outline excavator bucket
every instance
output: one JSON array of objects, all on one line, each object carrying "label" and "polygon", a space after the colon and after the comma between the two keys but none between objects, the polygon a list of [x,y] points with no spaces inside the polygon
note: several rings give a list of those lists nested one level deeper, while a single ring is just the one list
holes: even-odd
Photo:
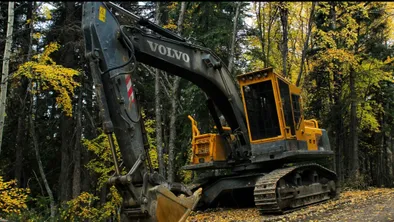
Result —
[{"label": "excavator bucket", "polygon": [[200,199],[202,192],[202,188],[200,188],[193,193],[192,195],[188,196],[181,194],[177,197],[166,185],[160,184],[162,185],[157,185],[148,189],[147,197],[142,200],[146,204],[144,208],[131,209],[123,208],[121,216],[121,222],[184,222],[190,214],[197,204]]},{"label": "excavator bucket", "polygon": [[149,211],[150,217],[143,219],[138,220],[144,222],[184,222],[197,204],[200,199],[202,191],[201,187],[188,197],[182,194],[177,196],[166,187],[167,186],[159,185],[149,189],[149,194],[150,204]]},{"label": "excavator bucket", "polygon": [[158,222],[184,222],[187,218],[198,202],[201,196],[202,188],[195,191],[194,194],[188,197],[182,194],[179,196],[177,196],[163,185],[159,185],[152,188],[149,192],[151,195],[151,199],[155,198],[157,205],[151,210],[156,211],[151,214],[153,217],[152,219]]}]

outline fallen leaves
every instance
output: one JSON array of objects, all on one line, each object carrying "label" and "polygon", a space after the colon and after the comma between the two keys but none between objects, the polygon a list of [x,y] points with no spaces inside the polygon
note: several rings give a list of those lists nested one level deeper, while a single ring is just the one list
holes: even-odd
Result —
[{"label": "fallen leaves", "polygon": [[187,220],[189,222],[208,222],[215,221],[220,222],[224,221],[235,222],[274,221],[308,221],[312,222],[319,221],[378,221],[391,221],[394,216],[394,210],[392,207],[394,204],[394,189],[382,188],[371,188],[367,190],[348,190],[341,193],[340,198],[323,203],[306,207],[296,211],[283,215],[261,215],[257,208],[239,209],[226,209],[220,208],[214,209],[210,209],[204,212],[197,211],[192,213]]}]

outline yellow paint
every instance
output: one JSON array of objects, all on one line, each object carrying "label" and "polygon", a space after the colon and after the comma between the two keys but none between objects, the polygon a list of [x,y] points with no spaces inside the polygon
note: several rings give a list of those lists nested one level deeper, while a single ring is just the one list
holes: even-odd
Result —
[{"label": "yellow paint", "polygon": [[[246,107],[245,99],[243,90],[241,90],[241,94],[243,102],[244,110],[246,118],[248,130],[249,139],[252,144],[258,144],[267,142],[271,142],[285,139],[284,119],[282,107],[279,94],[279,90],[275,74],[269,69],[265,69],[237,76],[238,81],[241,89],[244,86],[258,83],[271,80],[272,85],[274,94],[274,99],[276,102],[276,108],[277,114],[279,118],[279,122],[280,130],[281,134],[276,137],[261,139],[257,140],[253,140],[251,135],[249,119]],[[260,73],[260,77],[256,76]],[[251,78],[249,77],[254,76]]]},{"label": "yellow paint", "polygon": [[220,135],[211,133],[207,134],[200,134],[197,126],[197,122],[189,115],[188,117],[192,123],[192,154],[191,163],[194,164],[211,162],[216,161],[225,161],[227,156],[227,152],[224,143],[224,139]]},{"label": "yellow paint", "polygon": [[194,118],[189,115],[188,114],[188,118],[191,120],[192,124],[192,137],[194,138],[196,136],[200,135],[200,131],[198,130],[197,123],[194,119]]},{"label": "yellow paint", "polygon": [[[237,76],[238,83],[241,89],[241,93],[248,131],[248,134],[251,144],[258,144],[278,141],[283,140],[294,140],[305,141],[307,145],[307,149],[311,151],[318,150],[318,142],[322,134],[322,130],[318,128],[318,123],[315,119],[305,120],[303,114],[301,91],[301,89],[292,84],[289,80],[273,72],[271,68],[261,70]],[[249,119],[246,107],[244,92],[242,89],[245,86],[266,81],[271,81],[274,97],[280,130],[280,135],[274,137],[256,140],[252,140]],[[212,133],[205,134],[201,134],[197,127],[197,122],[190,116],[188,116],[192,123],[192,152],[191,163],[194,164],[204,163],[216,161],[225,161],[227,157],[228,151],[226,148],[224,139],[220,135]],[[291,126],[286,124],[283,107],[280,94],[278,78],[289,85],[290,102],[292,113],[292,120],[295,130],[294,134],[291,133]],[[300,118],[297,123],[294,114],[293,100],[292,95],[297,95],[299,99]],[[235,141],[235,136],[231,134],[231,139]],[[224,130],[232,130],[228,127],[223,127]]]},{"label": "yellow paint", "polygon": [[106,22],[106,9],[102,6],[100,6],[99,9],[99,20],[103,22]]},{"label": "yellow paint", "polygon": [[306,127],[314,128],[318,128],[318,124],[317,120],[313,119],[309,120],[305,120],[304,122]]},{"label": "yellow paint", "polygon": [[[231,131],[231,128],[230,127],[222,126],[222,129],[225,131]],[[214,125],[214,129],[217,129],[216,125],[215,127]]]},{"label": "yellow paint", "polygon": [[[296,139],[307,143],[308,150],[318,150],[318,140],[322,134],[322,130],[318,128],[318,122],[315,120],[305,120],[303,114],[302,104],[301,89],[292,84],[289,80],[280,75],[273,73],[272,68],[268,68],[262,70],[251,72],[237,76],[237,79],[241,89],[241,94],[243,102],[244,110],[246,116],[249,138],[252,144],[257,144],[277,141],[287,139]],[[242,89],[243,86],[254,84],[266,81],[268,81],[271,80],[273,89],[276,106],[277,110],[280,129],[281,135],[274,137],[257,140],[252,140],[248,116],[245,102],[244,93]],[[295,122],[295,118],[293,114],[293,120],[295,128],[295,135],[291,135],[291,127],[286,125],[282,103],[280,96],[280,92],[278,82],[278,78],[284,82],[289,85],[291,109],[294,110],[292,96],[290,95],[299,95],[300,117],[299,124]]]}]

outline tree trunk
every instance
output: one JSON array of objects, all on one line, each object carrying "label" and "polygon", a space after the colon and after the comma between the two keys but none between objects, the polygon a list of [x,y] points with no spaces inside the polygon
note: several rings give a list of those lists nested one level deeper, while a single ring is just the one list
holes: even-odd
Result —
[{"label": "tree trunk", "polygon": [[[351,169],[350,175],[353,175],[349,178],[356,180],[359,176],[359,169],[358,146],[358,134],[357,130],[358,130],[357,107],[357,103],[358,97],[357,99],[356,82],[356,70],[353,69],[355,68],[351,68],[350,72],[349,81],[350,81],[349,85],[350,91],[351,106],[350,115],[350,137],[351,151],[350,149],[351,157]],[[360,25],[359,23],[359,27],[357,30],[357,41],[354,49],[356,55],[358,52],[359,45],[360,29]]]},{"label": "tree trunk", "polygon": [[308,44],[311,33],[312,28],[313,20],[315,9],[317,2],[312,2],[312,5],[308,23],[308,29],[302,52],[300,70],[297,78],[296,85],[297,86],[301,85],[300,84],[304,66],[306,54],[306,52],[308,49]]},{"label": "tree trunk", "polygon": [[[382,135],[382,145],[381,143],[382,151],[382,160],[383,178],[383,185],[385,186],[389,185],[390,181],[389,183],[388,179],[390,176],[389,167],[387,163],[388,163],[387,147],[386,144],[387,144],[385,132],[383,129],[381,133]],[[383,115],[383,124],[380,126],[384,127],[385,121],[384,113]]]},{"label": "tree trunk", "polygon": [[[163,176],[165,176],[165,165],[164,160],[163,143],[162,120],[161,107],[161,103],[160,98],[161,100],[160,79],[160,70],[156,68],[155,85],[155,104],[156,126],[156,142],[158,158],[159,169],[159,173]],[[160,7],[161,3],[157,1],[156,6],[156,11],[155,20],[158,25],[161,25],[160,18],[161,20],[161,14]]]},{"label": "tree trunk", "polygon": [[298,17],[299,15],[299,20],[301,24],[300,25],[301,32],[300,33],[301,37],[300,39],[301,41],[305,41],[304,38],[304,23],[302,13],[304,10],[304,2],[299,3],[301,4],[299,13]]},{"label": "tree trunk", "polygon": [[[85,108],[83,108],[84,118],[83,126],[84,130],[84,138],[89,140],[93,139],[97,137],[96,126],[94,118],[97,112],[95,112],[97,107],[93,103],[93,91],[90,89],[93,89],[92,78],[90,74],[87,74],[88,77],[87,84],[85,84],[85,88],[84,92],[87,94],[85,98],[86,102]],[[93,189],[92,184],[96,184],[97,179],[95,175],[90,173],[90,171],[84,166],[82,173],[83,174],[82,179],[82,190],[87,192]],[[90,159],[91,159],[90,152],[87,148],[82,150],[83,165],[86,166]]]},{"label": "tree trunk", "polygon": [[[20,115],[18,116],[17,131],[15,145],[15,178],[17,181],[19,187],[25,187],[21,184],[23,184],[22,179],[23,159],[23,143],[26,138],[25,135],[25,120],[26,122],[24,108],[25,110],[25,103],[21,98],[19,110],[20,110]],[[26,93],[26,88],[24,88],[23,83],[20,90],[21,90],[20,96],[24,93]]]},{"label": "tree trunk", "polygon": [[394,140],[391,134],[390,135],[390,140],[389,138],[390,144],[391,156],[391,173],[393,179],[394,177]]},{"label": "tree trunk", "polygon": [[[79,96],[78,97],[78,101],[76,121],[76,134],[75,145],[73,155],[74,168],[73,173],[72,193],[72,197],[75,198],[80,195],[81,191],[81,147],[82,125],[82,105],[83,107],[82,100],[82,88],[80,88]],[[81,85],[83,86],[83,79]]]},{"label": "tree trunk", "polygon": [[[334,82],[333,97],[332,95],[333,101],[333,107],[335,107],[334,111],[334,115],[338,120],[335,126],[335,142],[336,140],[335,149],[335,156],[336,172],[340,181],[343,181],[345,173],[343,160],[344,154],[344,145],[345,141],[343,138],[345,134],[344,131],[344,123],[342,117],[342,102],[341,98],[342,90],[342,76],[334,72],[333,76]],[[330,29],[334,31],[336,28],[336,19],[335,2],[330,2]],[[335,42],[337,40],[334,38]]]},{"label": "tree trunk", "polygon": [[53,194],[46,178],[46,177],[43,166],[40,156],[39,152],[38,143],[35,133],[34,124],[34,122],[31,114],[29,118],[30,120],[30,126],[31,136],[33,140],[34,148],[37,161],[38,164],[41,177],[42,181],[43,180],[45,188],[48,194],[50,203],[50,208],[51,214],[50,212],[51,220],[54,221],[56,212],[55,203],[54,199]]},{"label": "tree trunk", "polygon": [[39,151],[39,146],[35,130],[34,119],[33,121],[33,116],[35,116],[33,107],[34,105],[34,95],[31,95],[30,104],[30,111],[29,118],[30,132],[33,143],[33,147],[35,152],[37,163],[38,165],[41,178],[43,181],[46,191],[47,191],[50,203],[50,213],[51,221],[55,221],[56,208],[54,199],[52,191],[46,178],[43,165],[41,159]]},{"label": "tree trunk", "polygon": [[8,5],[8,21],[7,25],[6,42],[5,46],[3,59],[2,74],[0,98],[0,154],[1,152],[2,140],[5,122],[5,113],[7,94],[8,81],[9,69],[9,62],[11,54],[12,40],[13,31],[14,19],[14,2],[9,2]]},{"label": "tree trunk", "polygon": [[155,102],[156,122],[156,141],[158,157],[159,169],[159,173],[164,176],[165,176],[164,154],[163,150],[162,123],[161,107],[160,97],[160,83],[159,85],[160,77],[160,70],[156,68],[155,88]]},{"label": "tree trunk", "polygon": [[[21,82],[21,86],[18,87],[19,102],[18,106],[19,113],[17,126],[17,130],[15,144],[15,157],[16,155],[15,164],[15,178],[18,182],[18,187],[24,187],[24,183],[22,180],[23,158],[23,154],[24,142],[26,138],[25,134],[26,130],[26,121],[25,109],[26,105],[27,91],[28,81],[26,77],[22,77]],[[28,8],[27,19],[31,21],[29,24],[29,29],[30,29],[29,33],[27,37],[28,41],[28,44],[24,50],[28,54],[24,62],[30,61],[32,52],[32,44],[34,28],[33,29],[34,19],[34,15],[33,15],[35,8],[35,2],[29,2]]]},{"label": "tree trunk", "polygon": [[378,155],[377,166],[378,171],[377,176],[377,183],[378,187],[381,187],[384,183],[384,179],[385,175],[384,172],[383,155],[384,140],[384,136],[382,134],[380,137],[380,149],[379,147],[377,151]]},{"label": "tree trunk", "polygon": [[[175,143],[176,138],[177,134],[176,135],[176,130],[177,108],[177,103],[179,95],[179,93],[180,77],[176,76],[175,75],[174,79],[172,91],[171,104],[170,125],[169,146],[169,150],[168,173],[168,178],[169,182],[174,182],[175,178]],[[182,34],[183,28],[184,15],[186,10],[186,2],[182,2],[179,16],[177,24],[177,30],[178,34]]]},{"label": "tree trunk", "polygon": [[[269,12],[269,21],[267,33],[267,37],[268,41],[267,46],[267,55],[266,57],[267,63],[264,64],[265,68],[269,67],[270,65],[270,60],[271,42],[271,31],[273,23],[275,20],[277,11],[277,7],[275,5],[273,10],[272,4],[274,3],[268,2],[270,14]],[[274,12],[272,11],[275,10]]]},{"label": "tree trunk", "polygon": [[270,38],[271,32],[272,22],[270,21],[274,20],[270,18],[274,17],[272,15],[272,10],[271,3],[266,3],[269,4],[270,13],[268,14],[270,15],[269,22],[267,29],[267,53],[266,57],[267,63],[264,64],[265,69],[266,68],[270,66],[270,57],[269,59],[270,55],[271,43],[271,36]]},{"label": "tree trunk", "polygon": [[[168,112],[167,114],[167,109],[163,110],[161,106],[161,114],[162,120],[161,118],[162,124],[162,133],[163,151],[163,155],[168,154],[169,144],[169,130],[167,126],[167,119],[169,116]],[[164,163],[165,171],[167,174],[167,168],[166,170],[167,164],[168,163]],[[163,72],[162,72],[161,74],[162,74],[163,76],[167,74]],[[163,94],[160,95],[163,96]],[[172,90],[172,87],[171,88]]]},{"label": "tree trunk", "polygon": [[175,149],[176,133],[176,129],[177,109],[177,102],[176,102],[179,96],[179,87],[180,79],[177,75],[174,80],[172,94],[173,92],[173,96],[171,100],[171,107],[170,126],[169,147],[169,153],[168,174],[168,178],[169,182],[174,182],[175,176],[175,166],[174,168],[175,162],[174,164],[175,158]]},{"label": "tree trunk", "polygon": [[[343,141],[342,143],[343,137],[343,123],[342,116],[341,118],[342,112],[337,110],[338,114],[336,116],[341,119],[338,119],[338,123],[336,124],[335,135],[335,142],[336,140],[335,149],[335,158],[336,172],[340,181],[343,181],[344,177],[344,173],[343,156],[344,156],[343,149]],[[335,107],[339,108],[341,103],[338,98],[338,100],[335,105]]]},{"label": "tree trunk", "polygon": [[[59,196],[60,201],[65,201],[70,200],[73,194],[74,161],[76,157],[74,150],[76,145],[73,136],[70,136],[76,134],[74,122],[76,123],[76,118],[72,118],[65,116],[64,112],[61,112],[61,119],[60,128],[61,134],[61,167],[59,179]],[[75,29],[71,29],[71,25],[77,25],[81,21],[78,17],[80,8],[76,6],[76,2],[70,2],[72,1],[63,3],[62,15],[66,19],[57,27],[65,33],[61,34],[54,32],[55,40],[59,42],[65,46],[58,51],[65,55],[58,59],[60,65],[72,68],[77,68],[78,61],[75,55],[75,49],[77,46],[77,42],[81,40],[81,33]]]},{"label": "tree trunk", "polygon": [[26,61],[30,61],[32,56],[32,50],[33,38],[34,28],[35,16],[34,11],[35,11],[37,6],[35,1],[34,1],[29,4],[29,10],[27,18],[29,20],[30,18],[29,30],[30,28],[29,35],[29,42],[27,50],[28,52],[27,56]]},{"label": "tree trunk", "polygon": [[288,76],[290,74],[288,73],[287,72],[287,67],[288,47],[288,13],[289,15],[288,7],[286,2],[281,2],[280,5],[279,10],[280,8],[280,16],[282,27],[282,33],[283,31],[282,38],[282,45],[281,49],[282,59],[282,72],[284,76]]},{"label": "tree trunk", "polygon": [[233,30],[232,37],[232,41],[230,51],[230,55],[228,67],[230,74],[232,73],[234,61],[233,62],[235,55],[235,50],[237,31],[237,27],[240,10],[241,2],[236,2],[236,12],[234,18]]},{"label": "tree trunk", "polygon": [[70,140],[70,133],[72,125],[72,118],[67,117],[63,114],[60,121],[61,137],[61,157],[59,181],[59,198],[58,196],[59,201],[65,201],[69,200],[71,196],[70,165],[70,150],[69,145],[71,141]]},{"label": "tree trunk", "polygon": [[[258,27],[259,32],[258,35],[261,47],[262,52],[261,55],[264,65],[267,64],[267,60],[265,50],[265,13],[263,13],[263,18],[261,18],[261,2],[258,2],[258,7],[257,9],[255,8]],[[255,1],[255,7],[256,5],[257,4]]]}]

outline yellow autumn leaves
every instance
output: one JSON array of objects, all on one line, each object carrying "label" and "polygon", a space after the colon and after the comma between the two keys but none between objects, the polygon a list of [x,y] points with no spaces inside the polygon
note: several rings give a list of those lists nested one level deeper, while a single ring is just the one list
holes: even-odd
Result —
[{"label": "yellow autumn leaves", "polygon": [[[99,198],[93,194],[88,192],[83,192],[77,197],[65,203],[61,210],[61,218],[65,221],[81,221],[83,220],[100,221],[107,219],[114,215],[120,222],[120,216],[117,210],[121,206],[122,199],[114,186],[110,188],[109,198],[104,205],[98,205]],[[83,145],[90,151],[91,151],[96,155],[86,164],[86,168],[98,175],[98,183],[97,189],[99,190],[105,185],[109,177],[114,171],[114,166],[107,135],[102,132],[99,136],[91,140],[83,139],[82,140]],[[114,140],[118,159],[120,156],[120,151],[116,139]],[[127,172],[123,171],[124,175]]]},{"label": "yellow autumn leaves", "polygon": [[103,206],[98,207],[94,207],[95,203],[99,200],[99,198],[90,193],[86,192],[81,193],[79,196],[67,202],[64,210],[62,210],[61,215],[62,220],[67,221],[80,221],[84,220],[101,221],[107,219],[112,215],[116,215],[118,221],[120,221],[120,215],[116,212],[121,202],[121,198],[114,187],[111,187],[110,192],[111,200],[106,202]]},{"label": "yellow autumn leaves", "polygon": [[0,215],[4,213],[7,214],[11,214],[13,213],[20,214],[22,209],[26,209],[27,207],[26,203],[27,199],[27,195],[30,191],[29,189],[17,188],[16,185],[16,180],[12,180],[7,182],[4,182],[2,176],[0,176]]},{"label": "yellow autumn leaves", "polygon": [[[373,220],[373,215],[368,215],[372,212],[375,214],[380,214],[383,219],[385,215],[387,219],[382,221],[392,221],[392,219],[387,218],[390,214],[386,215],[388,212],[383,212],[384,208],[392,209],[392,200],[394,200],[394,189],[384,188],[370,188],[366,190],[349,190],[343,191],[338,199],[306,207],[284,215],[262,215],[257,208],[237,209],[227,209],[219,208],[208,210],[204,212],[197,211],[192,213],[187,219],[188,222],[225,222],[230,221],[249,222],[278,221],[306,221],[311,222],[318,221],[381,221],[376,219]],[[371,211],[365,211],[369,209]]]},{"label": "yellow autumn leaves", "polygon": [[[86,168],[94,172],[99,176],[98,181],[98,187],[100,188],[105,185],[109,177],[114,171],[115,168],[114,165],[109,142],[108,137],[103,131],[99,136],[91,140],[86,139],[82,139],[83,146],[96,155],[87,163]],[[118,158],[121,157],[120,150],[116,139],[113,141],[115,142],[116,154]]]},{"label": "yellow autumn leaves", "polygon": [[51,53],[57,51],[61,46],[57,43],[51,43],[46,46],[44,52],[41,54],[33,56],[32,62],[31,60],[19,66],[18,70],[16,71],[15,76],[17,78],[24,76],[31,80],[30,93],[36,94],[42,90],[52,90],[56,92],[56,99],[57,105],[63,109],[67,116],[72,116],[72,100],[70,96],[74,96],[74,89],[81,84],[74,80],[74,77],[78,75],[79,71],[70,68],[66,68],[60,65],[57,65],[50,57]]},{"label": "yellow autumn leaves", "polygon": [[[104,205],[98,206],[97,205],[99,198],[92,193],[84,192],[77,197],[65,203],[61,210],[61,218],[65,221],[79,221],[83,220],[100,221],[115,216],[117,221],[120,221],[120,216],[118,210],[122,202],[122,198],[113,185],[110,189],[110,198]],[[113,159],[110,151],[110,147],[107,135],[102,132],[95,138],[90,140],[86,139],[82,139],[82,143],[84,147],[96,155],[86,164],[86,168],[98,175],[98,181],[97,188],[99,189],[104,186],[110,176],[114,171]],[[151,119],[147,119],[144,121],[150,146],[149,152],[150,156],[153,163],[153,167],[157,168],[158,167],[156,150],[152,136],[154,134],[155,128],[154,130],[155,121]],[[115,145],[118,158],[121,157],[119,147],[115,138]],[[144,113],[142,110],[142,118],[146,118]],[[127,172],[123,169],[122,175]]]}]

